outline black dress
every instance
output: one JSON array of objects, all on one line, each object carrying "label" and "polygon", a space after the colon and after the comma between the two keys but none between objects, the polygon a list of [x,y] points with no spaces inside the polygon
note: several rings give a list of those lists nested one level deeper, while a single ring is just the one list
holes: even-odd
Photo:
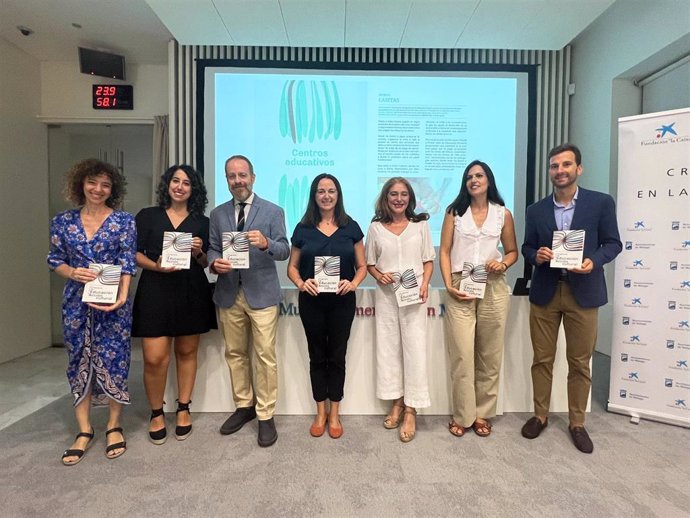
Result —
[{"label": "black dress", "polygon": [[[204,333],[217,327],[215,309],[212,299],[212,291],[202,267],[192,257],[190,269],[167,273],[143,270],[137,289],[134,302],[132,336],[139,337],[184,336]],[[136,216],[137,236],[137,250],[156,263],[162,252],[163,236],[164,231],[189,232],[202,239],[204,252],[208,249],[209,229],[209,220],[206,216],[191,214],[175,229],[164,208],[150,207],[141,210]]]}]

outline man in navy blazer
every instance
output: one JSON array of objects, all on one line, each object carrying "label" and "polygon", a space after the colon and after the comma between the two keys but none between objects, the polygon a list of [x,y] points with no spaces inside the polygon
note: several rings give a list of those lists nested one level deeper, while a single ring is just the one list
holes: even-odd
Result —
[{"label": "man in navy blazer", "polygon": [[[281,290],[275,262],[288,259],[290,249],[286,234],[284,212],[280,207],[253,194],[255,175],[251,161],[242,155],[234,155],[225,162],[226,179],[233,199],[213,209],[210,215],[210,229],[208,259],[211,272],[219,274],[213,298],[219,309],[219,319],[226,346],[226,359],[229,368],[236,410],[221,426],[220,432],[225,435],[237,432],[246,423],[258,416],[259,422],[258,444],[263,447],[271,446],[278,438],[273,418],[277,397],[277,366],[275,346]],[[234,269],[229,260],[223,259],[223,232],[246,231],[249,242],[249,269]],[[250,361],[250,341],[254,352],[254,360]],[[253,365],[256,377],[251,376]]]},{"label": "man in navy blazer", "polygon": [[[547,425],[551,391],[552,375],[559,325],[563,322],[566,339],[566,354],[569,368],[568,377],[569,429],[575,446],[584,453],[593,452],[593,443],[584,427],[586,407],[591,386],[590,361],[596,343],[598,316],[598,307],[608,303],[603,265],[613,260],[622,250],[616,218],[614,199],[606,194],[577,187],[577,181],[583,170],[580,150],[572,144],[563,144],[549,151],[549,174],[554,193],[527,208],[525,238],[521,253],[534,268],[530,290],[530,330],[534,356],[531,370],[534,393],[535,416],[529,419],[522,429],[522,436],[535,439]],[[549,267],[554,255],[551,249],[554,230],[585,230],[585,235],[582,265],[567,270]]]}]

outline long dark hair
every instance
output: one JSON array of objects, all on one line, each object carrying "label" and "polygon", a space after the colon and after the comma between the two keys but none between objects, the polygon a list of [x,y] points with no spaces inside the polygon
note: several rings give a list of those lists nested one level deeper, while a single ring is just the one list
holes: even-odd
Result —
[{"label": "long dark hair", "polygon": [[409,181],[402,177],[393,177],[386,181],[382,187],[380,194],[375,204],[375,214],[371,221],[378,221],[382,223],[390,223],[393,219],[392,213],[388,204],[387,197],[389,192],[394,184],[399,183],[404,184],[409,194],[409,202],[404,214],[408,220],[414,222],[424,221],[429,219],[429,214],[425,213],[415,214],[416,202],[416,197],[413,189]]},{"label": "long dark hair", "polygon": [[164,172],[159,183],[157,191],[157,206],[168,209],[171,205],[171,199],[169,193],[169,186],[173,176],[177,170],[181,170],[186,174],[190,181],[191,185],[191,193],[190,197],[187,201],[187,209],[191,214],[203,215],[207,204],[207,192],[202,177],[195,169],[188,165],[173,165]]},{"label": "long dark hair", "polygon": [[339,182],[335,176],[327,173],[322,173],[315,177],[311,184],[309,196],[306,209],[301,221],[302,224],[316,226],[321,220],[321,214],[315,198],[319,182],[324,179],[332,180],[335,185],[338,195],[334,210],[334,221],[338,227],[344,227],[351,220],[345,211],[341,187]]},{"label": "long dark hair", "polygon": [[449,214],[463,216],[471,202],[471,196],[467,187],[467,176],[471,168],[477,165],[481,167],[486,175],[488,182],[488,186],[487,195],[488,201],[497,204],[501,206],[505,206],[505,202],[499,193],[496,186],[494,174],[488,164],[479,160],[474,160],[467,165],[463,173],[460,185],[460,192],[453,202],[447,207],[446,212]]}]

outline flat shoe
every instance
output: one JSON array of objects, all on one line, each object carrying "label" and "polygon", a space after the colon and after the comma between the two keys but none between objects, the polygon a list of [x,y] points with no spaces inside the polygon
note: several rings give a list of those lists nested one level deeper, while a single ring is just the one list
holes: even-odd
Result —
[{"label": "flat shoe", "polygon": [[273,417],[269,419],[267,420],[259,420],[258,443],[260,447],[268,447],[274,444],[277,440],[278,436]]},{"label": "flat shoe", "polygon": [[593,452],[593,444],[586,430],[583,426],[577,426],[579,427],[569,428],[570,434],[574,444],[579,451],[589,454]]},{"label": "flat shoe", "polygon": [[314,437],[320,437],[325,433],[327,418],[328,420],[328,415],[326,415],[326,421],[321,425],[316,424],[316,422],[312,423],[312,424],[309,431],[310,431],[310,435]]},{"label": "flat shoe", "polygon": [[528,439],[534,439],[538,437],[541,433],[548,425],[548,418],[542,423],[538,417],[534,416],[528,420],[522,428],[521,431],[522,436]]},{"label": "flat shoe", "polygon": [[[94,432],[93,427],[90,433],[85,432],[81,432],[76,435],[75,441],[81,437],[85,437],[89,439],[84,449],[77,449],[75,448],[66,450],[62,456],[62,463],[67,466],[72,466],[78,464],[82,459],[84,455],[92,443],[94,439]],[[67,462],[64,460],[68,457],[77,457],[76,461]]]},{"label": "flat shoe", "polygon": [[344,430],[341,422],[339,418],[338,422],[338,426],[333,426],[329,424],[328,429],[329,436],[334,439],[338,439],[343,436]]},{"label": "flat shoe", "polygon": [[[115,459],[119,457],[125,453],[126,449],[126,441],[123,440],[119,442],[111,444],[107,446],[105,451],[107,459]],[[106,442],[107,440],[107,436],[112,433],[119,433],[124,437],[123,431],[122,427],[116,427],[106,431]],[[112,455],[109,455],[111,451],[117,450],[118,449],[123,449],[120,452]]]},{"label": "flat shoe", "polygon": [[237,408],[233,414],[224,422],[220,429],[220,433],[224,435],[232,434],[238,431],[248,422],[256,418],[255,406],[243,407]]}]

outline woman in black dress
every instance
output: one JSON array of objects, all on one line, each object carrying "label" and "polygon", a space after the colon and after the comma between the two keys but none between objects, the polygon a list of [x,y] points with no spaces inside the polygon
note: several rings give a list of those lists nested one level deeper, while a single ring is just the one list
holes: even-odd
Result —
[{"label": "woman in black dress", "polygon": [[[185,440],[193,432],[189,408],[197,370],[197,356],[200,334],[217,327],[211,289],[203,269],[207,266],[206,250],[208,246],[209,220],[204,214],[207,202],[205,185],[199,173],[187,165],[174,165],[163,174],[158,189],[158,206],[141,210],[136,217],[138,237],[136,262],[143,270],[134,301],[132,336],[142,337],[144,364],[144,384],[152,410],[149,428],[149,438],[155,444],[163,444],[167,437],[163,408],[165,387],[170,356],[170,347],[173,342],[176,360],[178,399],[175,434],[178,440]],[[165,268],[160,265],[165,231],[191,233],[193,237],[190,269]]]},{"label": "woman in black dress", "polygon": [[[339,418],[339,404],[342,399],[345,376],[345,359],[348,339],[356,308],[355,291],[367,274],[363,242],[363,234],[358,224],[348,216],[344,209],[341,187],[337,179],[329,174],[319,174],[312,183],[306,211],[301,221],[295,228],[291,241],[292,247],[288,267],[288,276],[299,290],[299,310],[307,340],[310,362],[310,375],[313,397],[316,402],[317,412],[309,433],[316,438],[323,435],[327,424],[330,437],[336,439],[342,436],[343,428]],[[339,279],[336,293],[321,293],[315,277],[315,258],[325,256],[339,256]],[[330,411],[326,407],[326,400],[330,401]]]}]

